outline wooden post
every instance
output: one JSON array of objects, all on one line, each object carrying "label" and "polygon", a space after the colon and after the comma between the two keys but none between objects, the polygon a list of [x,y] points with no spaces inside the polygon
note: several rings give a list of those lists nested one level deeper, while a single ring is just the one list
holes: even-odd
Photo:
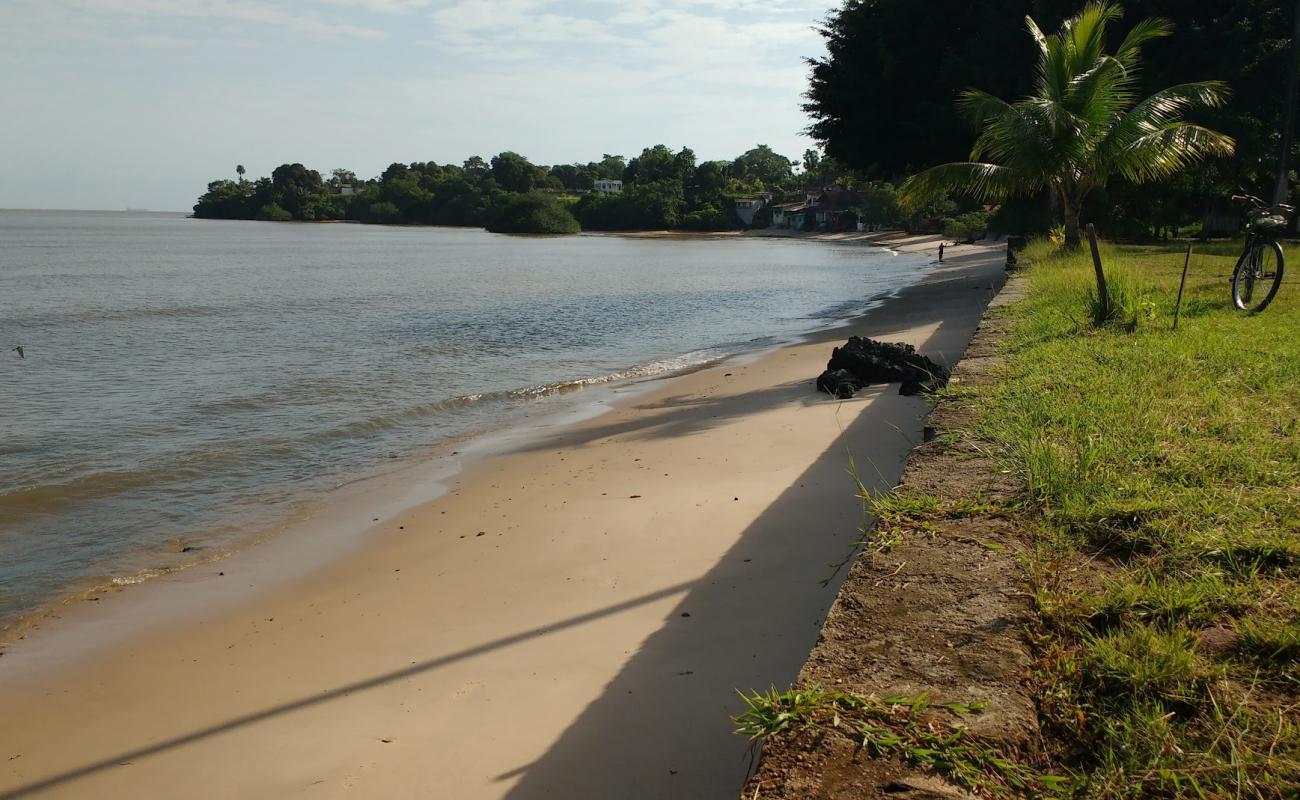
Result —
[{"label": "wooden post", "polygon": [[1176,331],[1177,328],[1186,279],[1193,245],[1189,240],[1187,247],[1184,268],[1183,267],[1177,298],[1175,314],[1172,330]]},{"label": "wooden post", "polygon": [[1110,319],[1110,299],[1107,291],[1104,274],[1098,248],[1095,225],[1090,222],[1086,227],[1092,258],[1094,265],[1098,292],[1102,310],[1102,319]]}]

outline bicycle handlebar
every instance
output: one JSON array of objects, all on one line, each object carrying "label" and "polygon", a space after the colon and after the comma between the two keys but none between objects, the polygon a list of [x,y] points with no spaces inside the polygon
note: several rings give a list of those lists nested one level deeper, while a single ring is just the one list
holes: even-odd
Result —
[{"label": "bicycle handlebar", "polygon": [[1296,211],[1295,206],[1280,203],[1276,204],[1270,204],[1258,197],[1251,195],[1231,195],[1231,201],[1240,203],[1244,202],[1248,202],[1258,209],[1276,209],[1291,213]]}]

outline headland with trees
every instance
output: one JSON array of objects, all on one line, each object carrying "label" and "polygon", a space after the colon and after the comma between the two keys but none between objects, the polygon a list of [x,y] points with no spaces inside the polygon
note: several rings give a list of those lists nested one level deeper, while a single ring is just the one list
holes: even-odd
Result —
[{"label": "headland with trees", "polygon": [[[193,208],[199,218],[283,221],[346,221],[381,224],[474,226],[502,232],[571,233],[580,230],[665,230],[721,231],[746,226],[767,227],[774,205],[805,201],[835,187],[836,225],[895,225],[903,220],[894,185],[887,181],[868,181],[846,167],[809,149],[798,161],[779,154],[760,144],[729,161],[698,161],[690,147],[673,150],[662,144],[646,148],[634,158],[604,153],[599,161],[544,166],[510,150],[487,159],[476,156],[454,165],[427,162],[393,163],[377,177],[364,179],[347,169],[333,169],[328,177],[299,163],[280,165],[270,176],[247,181],[241,164],[234,179],[213,180]],[[754,203],[751,214],[736,214],[738,203]],[[817,225],[814,215],[808,215],[805,228]]]}]

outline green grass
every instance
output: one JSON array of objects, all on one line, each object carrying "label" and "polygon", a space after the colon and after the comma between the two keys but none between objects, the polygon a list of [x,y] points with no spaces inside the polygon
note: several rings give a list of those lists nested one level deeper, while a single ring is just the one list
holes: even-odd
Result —
[{"label": "green grass", "polygon": [[1228,282],[1239,244],[1196,245],[1177,332],[1170,331],[1183,257],[1182,246],[1105,248],[1103,256],[1114,301],[1110,318],[1101,319],[1088,254],[1054,255],[1045,243],[1030,247],[1029,297],[1005,310],[1013,324],[999,381],[968,391],[981,410],[978,432],[1024,483],[1023,511],[1038,544],[1027,566],[1040,616],[1039,711],[1057,762],[1073,776],[1076,796],[1092,798],[1205,797],[1279,798],[1300,796],[1300,401],[1300,248],[1287,248],[1294,272],[1265,313],[1249,316],[1231,308]]},{"label": "green grass", "polygon": [[971,733],[963,726],[963,717],[983,711],[982,703],[947,702],[934,704],[927,694],[881,698],[817,689],[793,689],[781,693],[774,689],[742,696],[748,709],[736,718],[737,732],[756,742],[786,728],[815,728],[824,732],[846,736],[873,755],[899,759],[911,765],[937,772],[956,784],[985,795],[1064,795],[1071,787],[1065,777],[1043,774],[1022,762],[1016,754],[1003,753],[997,746]]}]

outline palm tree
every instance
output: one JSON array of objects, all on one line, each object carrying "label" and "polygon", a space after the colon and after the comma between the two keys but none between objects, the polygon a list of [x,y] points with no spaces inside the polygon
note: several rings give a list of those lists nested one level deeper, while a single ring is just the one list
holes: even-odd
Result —
[{"label": "palm tree", "polygon": [[240,184],[243,182],[246,171],[245,167],[241,164],[236,166],[236,171],[239,177]]},{"label": "palm tree", "polygon": [[1208,156],[1232,154],[1234,145],[1230,137],[1182,119],[1186,109],[1221,106],[1229,94],[1223,82],[1211,81],[1175,85],[1138,101],[1135,92],[1140,47],[1144,42],[1171,34],[1173,24],[1162,18],[1149,18],[1135,25],[1112,55],[1105,51],[1106,25],[1122,16],[1121,8],[1104,0],[1088,4],[1053,36],[1045,36],[1031,17],[1025,22],[1039,49],[1035,93],[1014,105],[974,88],[961,93],[957,108],[980,129],[968,162],[939,165],[913,176],[902,186],[904,197],[916,203],[963,191],[979,200],[1000,201],[1011,196],[1032,194],[1047,186],[1060,200],[1064,213],[1066,246],[1077,247],[1080,240],[1080,209],[1087,194],[1117,174],[1135,183],[1163,179]]}]

